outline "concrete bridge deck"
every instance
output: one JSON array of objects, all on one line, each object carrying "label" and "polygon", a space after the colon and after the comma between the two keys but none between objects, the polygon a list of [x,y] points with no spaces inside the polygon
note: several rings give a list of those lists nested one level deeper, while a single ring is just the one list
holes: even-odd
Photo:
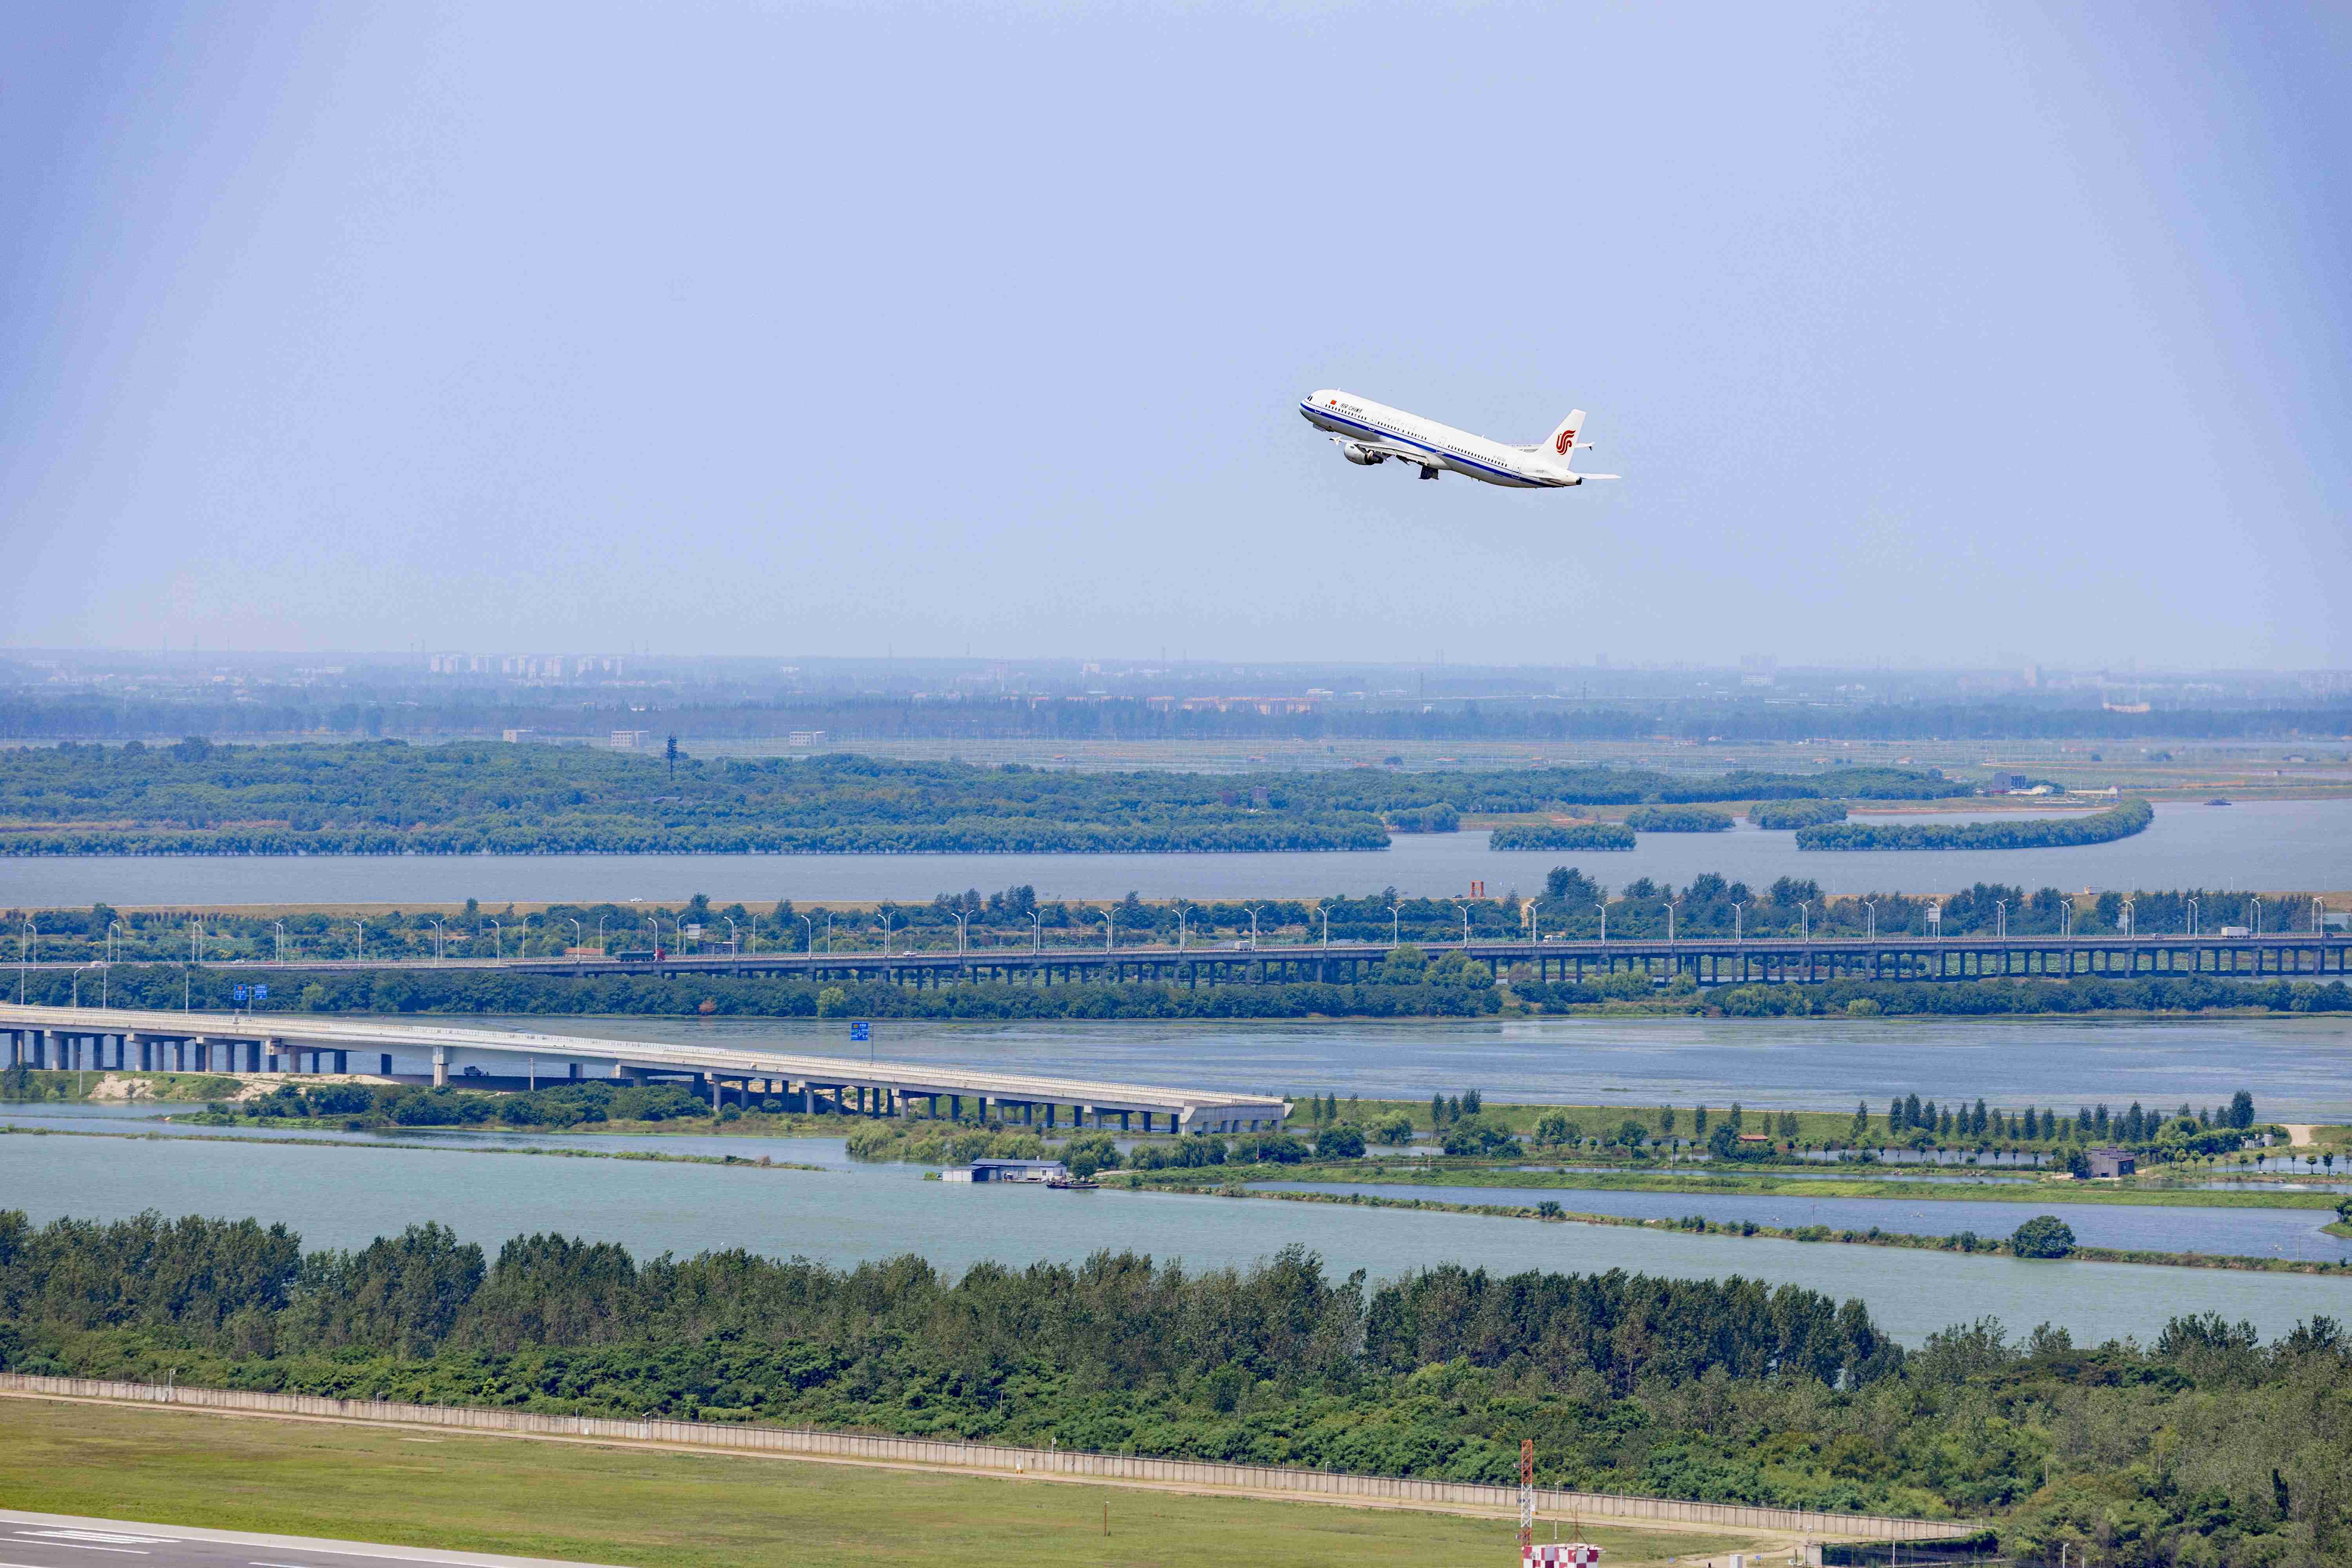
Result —
[{"label": "concrete bridge deck", "polygon": [[593,1077],[631,1080],[681,1076],[708,1089],[715,1110],[730,1091],[782,1098],[791,1109],[874,1115],[900,1113],[922,1100],[935,1115],[961,1116],[966,1109],[1051,1127],[1067,1107],[1074,1125],[1187,1132],[1276,1131],[1289,1109],[1279,1098],[971,1069],[950,1066],[436,1025],[298,1013],[210,1013],[0,1005],[0,1033],[9,1037],[8,1062],[68,1070],[167,1070],[299,1074],[303,1069],[419,1078],[429,1068],[431,1081],[560,1082]]}]

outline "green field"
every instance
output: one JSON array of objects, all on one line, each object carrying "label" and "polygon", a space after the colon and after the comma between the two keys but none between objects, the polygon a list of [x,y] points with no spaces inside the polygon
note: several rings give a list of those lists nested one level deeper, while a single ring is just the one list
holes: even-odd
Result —
[{"label": "green field", "polygon": [[[1047,1565],[1237,1563],[1273,1568],[1333,1563],[1506,1564],[1516,1552],[1513,1521],[830,1464],[212,1415],[12,1398],[0,1405],[11,1461],[0,1477],[0,1507],[50,1512],[625,1564],[674,1564],[688,1568],[797,1567],[919,1560]],[[1612,1568],[1737,1551],[1760,1536],[1594,1527],[1576,1533],[1604,1547]]]}]

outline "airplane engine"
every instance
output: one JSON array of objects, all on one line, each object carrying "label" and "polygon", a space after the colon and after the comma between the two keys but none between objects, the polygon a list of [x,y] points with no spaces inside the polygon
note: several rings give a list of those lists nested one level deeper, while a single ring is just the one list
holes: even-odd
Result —
[{"label": "airplane engine", "polygon": [[1343,455],[1349,462],[1360,466],[1374,466],[1385,461],[1387,456],[1355,443],[1341,441],[1340,445]]}]

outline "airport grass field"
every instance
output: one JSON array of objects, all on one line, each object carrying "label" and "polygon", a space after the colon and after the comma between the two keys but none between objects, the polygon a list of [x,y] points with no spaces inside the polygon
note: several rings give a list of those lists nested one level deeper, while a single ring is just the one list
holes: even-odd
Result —
[{"label": "airport grass field", "polygon": [[[12,1461],[0,1477],[0,1506],[30,1510],[625,1564],[749,1568],[923,1561],[1057,1565],[1246,1563],[1256,1568],[1331,1563],[1504,1564],[1516,1553],[1515,1521],[884,1468],[366,1427],[12,1397],[0,1404]],[[1584,1527],[1576,1536],[1603,1546],[1612,1568],[1719,1554],[1764,1542],[1751,1534]]]}]

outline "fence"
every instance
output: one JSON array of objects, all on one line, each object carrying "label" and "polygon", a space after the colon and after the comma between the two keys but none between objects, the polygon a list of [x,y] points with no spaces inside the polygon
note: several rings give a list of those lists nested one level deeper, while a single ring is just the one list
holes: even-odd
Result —
[{"label": "fence", "polygon": [[[1269,1494],[1299,1495],[1517,1512],[1517,1487],[1216,1462],[720,1423],[584,1416],[34,1375],[0,1373],[0,1392],[567,1437],[657,1442],[728,1450],[954,1468],[986,1473],[1066,1476]],[[1590,1519],[1671,1521],[1813,1536],[1910,1541],[1947,1539],[1982,1528],[1981,1521],[1934,1521],[1537,1489],[1539,1510]]]}]

